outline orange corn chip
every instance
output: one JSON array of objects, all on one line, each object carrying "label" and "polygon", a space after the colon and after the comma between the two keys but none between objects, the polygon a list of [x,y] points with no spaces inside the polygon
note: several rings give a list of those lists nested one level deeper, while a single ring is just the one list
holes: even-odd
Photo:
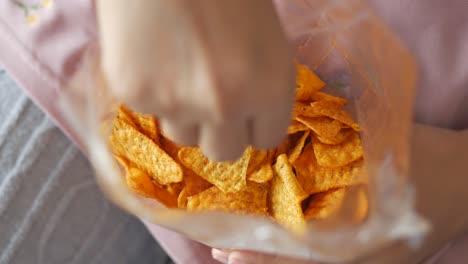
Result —
[{"label": "orange corn chip", "polygon": [[188,197],[187,208],[189,211],[206,210],[217,210],[241,213],[248,213],[262,215],[266,215],[267,211],[267,203],[268,185],[253,183],[249,183],[247,187],[243,190],[235,193],[225,193],[215,186],[212,187],[198,194]]},{"label": "orange corn chip", "polygon": [[346,189],[344,188],[336,188],[338,189],[333,189],[320,193],[313,195],[309,204],[304,212],[304,216],[306,220],[313,219],[325,219],[337,213],[342,206],[345,197],[345,193]]},{"label": "orange corn chip", "polygon": [[309,104],[298,102],[294,103],[293,112],[292,116],[294,120],[299,116],[302,115],[312,117],[317,117],[321,116],[320,114],[316,113],[316,112]]},{"label": "orange corn chip", "polygon": [[178,151],[180,150],[181,146],[175,143],[169,139],[165,137],[161,136],[160,139],[160,145],[163,150],[172,158],[176,161],[178,162]]},{"label": "orange corn chip", "polygon": [[267,156],[269,163],[269,164],[273,164],[276,160],[276,149],[271,149],[267,151]]},{"label": "orange corn chip", "polygon": [[129,124],[135,127],[139,131],[154,141],[159,145],[159,133],[157,125],[156,119],[152,116],[134,112],[125,107],[126,106],[121,105],[119,109],[118,117],[122,118]]},{"label": "orange corn chip", "polygon": [[119,108],[117,115],[117,119],[118,119],[136,128],[138,128],[137,127],[132,117],[131,111],[127,108],[125,106],[121,105]]},{"label": "orange corn chip", "polygon": [[360,129],[359,125],[354,121],[350,114],[343,110],[342,110],[340,105],[327,101],[318,101],[310,104],[310,107],[302,107],[301,111],[303,111],[302,115],[310,117],[327,116],[333,119],[335,119],[348,126],[352,128],[356,131],[359,131]]},{"label": "orange corn chip", "polygon": [[296,64],[296,82],[297,86],[296,95],[296,101],[311,101],[315,93],[316,93],[325,86],[325,83],[316,75],[311,71],[304,65]]},{"label": "orange corn chip", "polygon": [[264,165],[259,168],[259,169],[248,176],[248,180],[259,183],[263,183],[267,182],[273,178],[273,170],[270,164],[266,163]]},{"label": "orange corn chip", "polygon": [[252,148],[251,156],[249,162],[248,168],[247,170],[247,174],[250,174],[255,171],[267,161],[268,152],[263,150],[257,150]]},{"label": "orange corn chip", "polygon": [[301,203],[307,196],[295,176],[289,163],[286,155],[282,154],[277,159],[274,169],[275,175],[272,181],[272,184],[269,196],[269,206],[273,217],[281,224],[295,232],[301,232],[305,227],[305,221],[302,210]]},{"label": "orange corn chip", "polygon": [[252,150],[251,146],[245,150],[243,156],[238,160],[234,162],[217,162],[211,161],[205,157],[199,148],[184,147],[179,150],[179,159],[182,164],[203,178],[216,186],[224,192],[234,192],[242,190],[246,187],[246,180],[247,170]]},{"label": "orange corn chip", "polygon": [[361,159],[352,163],[347,166],[336,168],[329,168],[320,166],[317,162],[315,156],[312,144],[309,144],[304,150],[300,157],[294,162],[294,167],[296,171],[297,179],[300,183],[306,193],[310,194],[314,194],[336,188],[365,183],[367,180],[363,170],[363,160]]},{"label": "orange corn chip", "polygon": [[340,131],[342,127],[342,123],[336,120],[334,120],[328,117],[315,117],[313,118],[305,116],[299,116],[295,118],[304,124],[314,132],[314,133],[323,138],[330,139],[334,139]]},{"label": "orange corn chip", "polygon": [[343,128],[334,136],[336,137],[323,137],[319,135],[316,135],[316,139],[325,144],[332,145],[336,145],[342,143],[355,132],[355,131],[349,128]]},{"label": "orange corn chip", "polygon": [[156,192],[157,192],[155,184],[152,182],[151,177],[150,177],[144,172],[143,171],[136,168],[128,168],[126,176],[127,185],[135,192],[143,196],[154,198],[156,197]]},{"label": "orange corn chip", "polygon": [[354,133],[346,139],[343,143],[336,145],[330,145],[324,144],[317,140],[313,139],[312,143],[317,161],[319,165],[326,167],[341,167],[349,164],[363,157],[363,149],[361,143],[360,137],[358,133]]},{"label": "orange corn chip", "polygon": [[[175,207],[178,193],[176,193],[175,189],[172,189],[172,192],[159,185],[154,183],[151,178],[143,171],[137,168],[129,161],[124,158],[119,156],[115,156],[116,159],[126,171],[126,182],[128,187],[133,191],[138,194],[146,197],[155,199],[167,207]],[[175,183],[176,186],[180,183]]]},{"label": "orange corn chip", "polygon": [[347,102],[347,100],[343,98],[334,96],[326,93],[321,92],[317,92],[312,95],[312,99],[315,101],[325,101],[330,102],[336,104],[340,106],[344,106]]},{"label": "orange corn chip", "polygon": [[187,207],[188,197],[186,189],[184,188],[179,194],[177,201],[178,207],[181,208],[185,208]]},{"label": "orange corn chip", "polygon": [[348,100],[319,91],[326,85],[323,81],[305,66],[296,63],[296,101],[292,115],[292,121],[288,128],[288,136],[276,149],[265,151],[256,150],[251,147],[247,148],[239,160],[231,162],[216,162],[208,160],[199,148],[180,146],[162,135],[158,127],[157,119],[151,116],[131,111],[122,105],[118,110],[113,126],[110,142],[116,158],[126,170],[126,181],[130,189],[140,195],[157,200],[168,207],[184,208],[189,211],[211,210],[271,216],[280,224],[292,231],[300,234],[306,229],[306,219],[327,219],[324,223],[351,219],[353,223],[363,221],[368,213],[369,202],[365,187],[367,180],[363,164],[363,150],[358,132],[360,127],[347,112],[342,109]]},{"label": "orange corn chip", "polygon": [[182,182],[177,182],[179,183],[171,183],[167,185],[165,185],[167,191],[172,194],[176,196],[178,196],[180,192],[181,192],[184,187]]},{"label": "orange corn chip", "polygon": [[171,208],[173,207],[177,207],[177,196],[172,195],[166,190],[164,188],[153,183],[150,176],[149,176],[143,171],[137,168],[132,167],[127,170],[126,178],[127,184],[131,190],[143,196],[155,199],[162,203],[164,205]]},{"label": "orange corn chip", "polygon": [[147,115],[138,114],[134,114],[133,117],[135,122],[138,127],[140,127],[142,132],[158,144],[159,144],[159,133],[157,125],[156,120],[154,117]]},{"label": "orange corn chip", "polygon": [[264,183],[272,179],[273,175],[273,171],[271,167],[271,160],[267,151],[253,150],[247,171],[247,176],[248,180],[253,181],[259,183]]},{"label": "orange corn chip", "polygon": [[111,134],[110,142],[114,150],[117,155],[126,157],[130,161],[137,167],[147,173],[159,183],[164,185],[182,181],[182,168],[169,156],[154,142],[150,139],[125,122],[118,119],[115,120],[112,136]]},{"label": "orange corn chip", "polygon": [[184,168],[184,178],[183,183],[185,184],[185,188],[187,196],[191,196],[198,193],[203,191],[213,186],[212,184],[196,174],[196,173],[189,169]]},{"label": "orange corn chip", "polygon": [[367,217],[369,208],[369,203],[367,189],[363,186],[359,188],[357,196],[357,204],[356,209],[353,220],[357,223],[361,222]]},{"label": "orange corn chip", "polygon": [[309,130],[309,128],[307,126],[300,122],[295,120],[294,119],[290,125],[289,124],[288,130],[288,134],[294,134],[303,131]]},{"label": "orange corn chip", "polygon": [[289,148],[290,142],[289,138],[286,139],[277,147],[275,151],[275,156],[278,156],[282,154],[286,154],[287,153]]},{"label": "orange corn chip", "polygon": [[303,149],[307,139],[309,137],[310,133],[309,131],[306,131],[296,143],[294,147],[293,148],[289,150],[288,155],[289,159],[289,163],[292,164],[295,162],[302,152]]}]

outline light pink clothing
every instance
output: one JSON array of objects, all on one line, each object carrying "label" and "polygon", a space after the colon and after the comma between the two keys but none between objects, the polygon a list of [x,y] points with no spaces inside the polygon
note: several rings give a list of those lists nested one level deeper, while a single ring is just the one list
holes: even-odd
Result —
[{"label": "light pink clothing", "polygon": [[[370,0],[378,12],[401,37],[415,55],[420,67],[420,76],[418,93],[415,111],[417,120],[437,126],[456,128],[466,128],[468,124],[468,19],[466,12],[468,8],[468,0]],[[40,19],[35,25],[29,26],[24,11],[11,0],[0,0],[0,62],[27,92],[36,103],[44,109],[60,127],[63,123],[63,117],[54,104],[58,94],[74,71],[86,46],[97,39],[96,24],[92,0],[57,1],[49,8],[45,7],[30,13],[29,22],[34,23],[36,17]],[[148,225],[151,232],[177,263],[217,263],[211,259],[209,248],[164,228]],[[453,263],[468,262],[468,236],[463,236],[449,244],[443,252],[439,253],[433,263]],[[72,139],[76,139],[66,127],[62,127]],[[29,0],[22,3],[36,4],[40,1]]]},{"label": "light pink clothing", "polygon": [[390,27],[396,31],[403,41],[416,57],[420,69],[419,74],[419,80],[415,111],[418,121],[437,126],[462,129],[468,127],[468,18],[467,14],[468,6],[468,1],[464,0],[369,0],[375,7],[379,15],[383,17]]},{"label": "light pink clothing", "polygon": [[[74,71],[78,61],[87,45],[97,37],[94,7],[93,1],[87,0],[52,2],[50,8],[44,7],[36,11],[28,11],[30,17],[36,17],[38,21],[36,25],[28,25],[26,12],[11,0],[0,0],[0,63],[26,91],[29,95],[71,138],[76,139],[70,132],[68,128],[62,126],[63,118],[57,108],[55,103],[57,96],[67,79]],[[17,1],[28,5],[39,4],[41,1]]]}]

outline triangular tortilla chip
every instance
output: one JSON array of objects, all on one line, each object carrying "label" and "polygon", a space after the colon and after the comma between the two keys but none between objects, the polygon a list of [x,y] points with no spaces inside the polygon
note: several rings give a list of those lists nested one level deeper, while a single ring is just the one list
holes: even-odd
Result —
[{"label": "triangular tortilla chip", "polygon": [[309,144],[304,150],[300,157],[295,161],[294,166],[296,173],[297,179],[307,194],[313,194],[329,190],[330,189],[365,183],[367,182],[365,171],[363,169],[363,160],[361,159],[352,163],[347,166],[336,168],[329,168],[320,166],[317,162],[315,156],[312,144]]},{"label": "triangular tortilla chip", "polygon": [[281,224],[293,231],[300,233],[304,231],[305,227],[305,221],[302,210],[301,204],[304,199],[307,198],[307,194],[298,182],[286,155],[282,154],[277,159],[274,169],[275,175],[273,179],[269,196],[269,204],[272,216]]},{"label": "triangular tortilla chip", "polygon": [[211,161],[203,155],[202,151],[198,148],[188,147],[184,147],[179,150],[179,159],[183,165],[190,169],[198,175],[216,186],[224,192],[236,192],[242,190],[246,187],[246,180],[247,170],[252,150],[251,146],[245,150],[243,156],[238,160],[234,162],[217,162]]},{"label": "triangular tortilla chip", "polygon": [[114,151],[117,155],[126,157],[130,161],[138,168],[144,171],[160,184],[164,185],[182,181],[182,168],[168,155],[153,141],[130,125],[118,119],[116,119],[114,123],[114,127],[110,138],[110,142]]},{"label": "triangular tortilla chip", "polygon": [[342,167],[347,165],[363,157],[363,149],[360,138],[359,134],[355,132],[344,141],[340,144],[336,145],[332,145],[324,144],[318,140],[314,139],[312,141],[313,146],[316,159],[319,165],[325,167]]},{"label": "triangular tortilla chip", "polygon": [[267,184],[260,184],[251,182],[244,190],[233,193],[225,193],[215,186],[195,195],[188,197],[187,208],[189,211],[208,210],[216,210],[240,213],[246,213],[262,215],[267,215],[267,196],[269,188]]}]

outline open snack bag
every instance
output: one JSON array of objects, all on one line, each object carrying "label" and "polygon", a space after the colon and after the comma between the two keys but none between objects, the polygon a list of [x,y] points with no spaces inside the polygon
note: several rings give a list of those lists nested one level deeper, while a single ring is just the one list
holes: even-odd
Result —
[{"label": "open snack bag", "polygon": [[97,174],[97,180],[110,199],[129,212],[149,221],[186,235],[192,239],[217,248],[243,249],[332,262],[351,260],[397,239],[418,242],[428,229],[428,224],[415,213],[412,189],[408,180],[409,137],[412,114],[412,103],[415,80],[415,68],[409,54],[373,14],[363,1],[277,0],[277,7],[285,30],[296,47],[296,100],[287,137],[283,143],[275,149],[262,151],[248,147],[240,159],[233,162],[215,162],[208,160],[198,148],[177,145],[160,132],[156,117],[135,112],[113,99],[100,73],[97,50],[90,50],[90,55],[62,97],[59,103],[79,139],[86,149]]}]

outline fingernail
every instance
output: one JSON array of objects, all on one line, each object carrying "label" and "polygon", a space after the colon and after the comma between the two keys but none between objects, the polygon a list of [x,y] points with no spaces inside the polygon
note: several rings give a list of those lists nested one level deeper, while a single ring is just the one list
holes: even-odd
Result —
[{"label": "fingernail", "polygon": [[220,250],[216,249],[212,249],[212,257],[216,260],[222,263],[227,264],[229,264],[230,262],[228,263],[228,259],[229,255],[227,252],[224,252]]}]

